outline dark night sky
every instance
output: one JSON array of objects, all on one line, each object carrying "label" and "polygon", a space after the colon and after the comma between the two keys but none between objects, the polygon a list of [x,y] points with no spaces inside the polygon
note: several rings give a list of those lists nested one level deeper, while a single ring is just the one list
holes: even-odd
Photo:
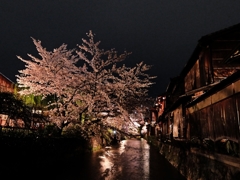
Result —
[{"label": "dark night sky", "polygon": [[106,49],[114,48],[120,53],[126,50],[132,53],[125,63],[132,67],[137,63],[143,61],[147,64],[153,65],[150,74],[158,76],[156,83],[150,91],[151,95],[155,96],[165,91],[171,77],[177,76],[181,71],[190,57],[200,38],[205,35],[231,26],[240,23],[240,1],[236,0],[133,0],[0,0],[0,71],[14,82],[16,80],[15,76],[19,70],[24,68],[24,64],[16,58],[17,54],[27,59],[26,53],[38,55],[30,37],[41,40],[44,47],[50,50],[59,47],[62,43],[66,43],[70,49],[81,43],[81,39],[86,37],[86,32],[92,30],[96,35],[96,40],[101,40],[101,48]]}]

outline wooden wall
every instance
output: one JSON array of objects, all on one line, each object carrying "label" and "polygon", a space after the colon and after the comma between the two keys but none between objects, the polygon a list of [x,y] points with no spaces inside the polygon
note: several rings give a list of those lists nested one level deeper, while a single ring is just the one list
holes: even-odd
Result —
[{"label": "wooden wall", "polygon": [[14,83],[13,83],[5,77],[4,76],[0,74],[0,92],[14,92]]},{"label": "wooden wall", "polygon": [[209,138],[214,140],[218,140],[224,138],[229,139],[238,143],[240,135],[239,119],[240,99],[240,95],[239,86],[240,80],[232,84],[217,92],[211,96],[204,100],[188,108],[187,114],[186,116],[187,120],[190,125],[190,137],[196,136],[202,138]]}]

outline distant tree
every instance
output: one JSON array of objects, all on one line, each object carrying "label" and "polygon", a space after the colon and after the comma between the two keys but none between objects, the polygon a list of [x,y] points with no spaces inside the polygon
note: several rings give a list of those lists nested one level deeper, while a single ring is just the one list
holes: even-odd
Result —
[{"label": "distant tree", "polygon": [[42,98],[44,97],[41,95],[36,95],[31,94],[27,95],[23,95],[18,97],[21,98],[25,104],[33,109],[38,109],[42,110],[46,108],[44,107],[47,107],[49,100],[50,102],[50,97],[46,98]]},{"label": "distant tree", "polygon": [[[120,114],[124,117],[122,121],[130,121],[128,114],[129,101],[134,100],[135,102],[139,99],[147,96],[148,89],[153,83],[150,81],[154,78],[145,73],[151,68],[142,62],[131,68],[124,65],[118,66],[130,53],[125,52],[119,55],[114,49],[105,51],[99,48],[100,42],[94,42],[94,35],[91,31],[87,34],[88,40],[82,39],[83,43],[77,46],[77,50],[68,50],[67,45],[63,44],[59,48],[49,51],[42,47],[41,41],[33,40],[40,57],[34,57],[33,55],[27,54],[32,60],[27,60],[17,57],[26,64],[26,69],[18,71],[21,73],[17,77],[18,84],[23,88],[19,93],[26,95],[30,94],[41,95],[45,98],[48,96],[54,96],[53,101],[49,102],[49,106],[51,110],[51,120],[61,127],[66,122],[75,122],[80,121],[83,113],[88,116],[88,121],[81,124],[81,128],[86,134],[90,135],[98,129],[98,126],[92,121],[101,118],[99,115],[103,112],[116,116]],[[119,122],[120,124],[124,122]]]}]

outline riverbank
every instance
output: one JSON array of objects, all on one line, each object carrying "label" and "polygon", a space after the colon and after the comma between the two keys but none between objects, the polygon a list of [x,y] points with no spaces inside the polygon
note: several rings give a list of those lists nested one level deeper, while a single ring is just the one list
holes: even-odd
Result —
[{"label": "riverbank", "polygon": [[46,138],[26,137],[22,138],[10,137],[0,137],[0,153],[1,157],[0,162],[0,171],[2,175],[6,178],[11,179],[17,178],[18,179],[35,179],[46,178],[63,179],[64,175],[63,176],[64,171],[69,172],[72,167],[71,163],[76,157],[81,156],[83,151],[85,147],[85,142],[80,139],[74,138]]},{"label": "riverbank", "polygon": [[207,151],[200,148],[195,147],[191,147],[190,145],[185,142],[177,141],[171,140],[173,141],[160,142],[153,136],[146,138],[148,142],[158,149],[159,153],[165,157],[183,176],[190,180],[195,179],[207,179],[211,180],[215,179],[234,180],[240,180],[240,158],[236,157],[233,157],[225,155],[210,151]]}]

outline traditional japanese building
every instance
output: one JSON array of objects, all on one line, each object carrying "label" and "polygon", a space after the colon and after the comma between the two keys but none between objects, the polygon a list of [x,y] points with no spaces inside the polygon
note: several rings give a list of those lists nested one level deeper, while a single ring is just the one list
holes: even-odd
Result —
[{"label": "traditional japanese building", "polygon": [[240,94],[239,88],[240,76],[240,24],[238,24],[227,28],[204,36],[199,40],[193,53],[178,77],[171,79],[166,91],[166,106],[163,115],[162,122],[166,130],[165,134],[167,134],[171,131],[166,129],[172,128],[172,135],[174,139],[184,140],[188,140],[194,137],[201,138],[199,139],[209,138],[215,141],[227,138],[239,143],[240,130],[239,113],[240,104],[239,100]]},{"label": "traditional japanese building", "polygon": [[13,93],[14,91],[14,87],[15,83],[13,82],[8,78],[1,73],[0,74],[0,92],[9,92]]},{"label": "traditional japanese building", "polygon": [[[14,83],[9,79],[1,73],[0,74],[0,92],[8,92],[13,93],[14,91]],[[1,126],[5,124],[7,117],[8,116],[4,114],[0,114],[0,124]]]}]

